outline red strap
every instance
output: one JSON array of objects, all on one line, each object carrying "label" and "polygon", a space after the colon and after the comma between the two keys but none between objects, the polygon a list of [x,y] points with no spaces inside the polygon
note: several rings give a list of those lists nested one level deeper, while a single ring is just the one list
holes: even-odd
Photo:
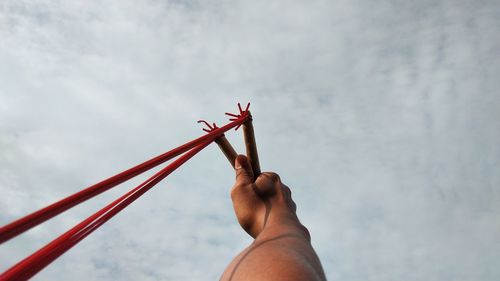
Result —
[{"label": "red strap", "polygon": [[52,204],[10,223],[0,228],[0,244],[61,213],[107,190],[132,178],[171,159],[208,140],[213,140],[227,131],[244,123],[248,117],[244,116],[230,123],[207,134],[151,159],[145,162],[100,182]]}]

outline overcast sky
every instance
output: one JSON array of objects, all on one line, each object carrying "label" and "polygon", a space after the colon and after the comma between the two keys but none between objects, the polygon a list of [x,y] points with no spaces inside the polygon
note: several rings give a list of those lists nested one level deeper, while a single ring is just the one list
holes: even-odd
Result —
[{"label": "overcast sky", "polygon": [[[4,224],[204,133],[195,121],[202,117],[222,125],[228,121],[222,113],[236,110],[236,103],[250,101],[262,169],[277,172],[292,190],[302,222],[310,229],[314,246],[321,259],[329,280],[500,280],[500,35],[500,1],[468,0],[373,1],[369,0],[180,1],[131,0],[101,1],[34,1],[2,0],[0,6],[0,224]],[[228,262],[252,240],[238,227],[228,194],[235,176],[217,146],[213,144],[36,276],[34,280],[217,280]],[[108,192],[0,246],[0,272],[4,270],[137,184],[142,177]],[[241,131],[226,134],[240,153],[244,149]]]}]

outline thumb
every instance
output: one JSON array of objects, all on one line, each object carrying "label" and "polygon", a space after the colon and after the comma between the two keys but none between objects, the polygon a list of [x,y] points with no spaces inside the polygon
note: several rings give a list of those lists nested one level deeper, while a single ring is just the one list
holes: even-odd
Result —
[{"label": "thumb", "polygon": [[238,155],[235,160],[236,183],[237,184],[250,184],[254,182],[254,177],[252,168],[246,156],[242,155]]}]

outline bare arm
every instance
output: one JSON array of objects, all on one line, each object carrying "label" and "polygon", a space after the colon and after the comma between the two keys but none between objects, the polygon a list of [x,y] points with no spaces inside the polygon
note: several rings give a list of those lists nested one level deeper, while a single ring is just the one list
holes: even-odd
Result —
[{"label": "bare arm", "polygon": [[231,191],[234,209],[239,222],[243,229],[255,239],[253,243],[237,256],[228,266],[220,279],[226,281],[251,281],[256,280],[265,281],[270,280],[307,281],[326,280],[320,261],[310,243],[310,236],[308,230],[301,224],[296,215],[296,206],[291,197],[290,189],[282,183],[278,175],[274,173],[262,173],[255,181],[250,165],[245,157],[241,155],[236,158],[236,182]]}]

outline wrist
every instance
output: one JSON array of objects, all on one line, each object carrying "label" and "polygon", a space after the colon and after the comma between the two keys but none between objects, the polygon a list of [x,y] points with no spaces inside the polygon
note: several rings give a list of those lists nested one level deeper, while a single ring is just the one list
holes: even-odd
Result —
[{"label": "wrist", "polygon": [[266,224],[262,230],[255,239],[258,240],[268,239],[277,236],[285,234],[292,234],[299,237],[303,238],[310,242],[311,238],[308,230],[305,226],[301,224],[295,213],[286,212],[284,213],[277,213],[271,214]]}]

